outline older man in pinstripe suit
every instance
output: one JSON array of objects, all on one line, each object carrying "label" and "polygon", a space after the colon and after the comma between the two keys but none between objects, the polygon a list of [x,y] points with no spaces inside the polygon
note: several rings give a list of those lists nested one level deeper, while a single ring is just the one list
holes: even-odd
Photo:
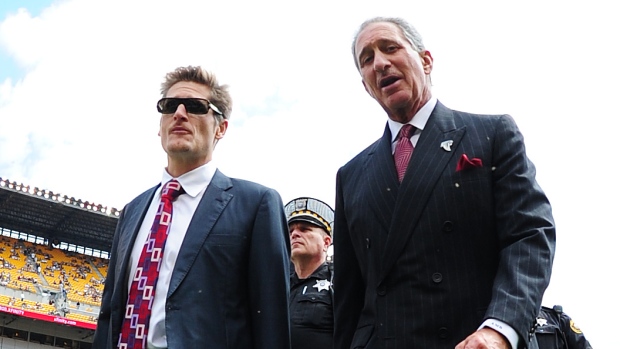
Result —
[{"label": "older man in pinstripe suit", "polygon": [[[388,118],[383,136],[338,170],[334,238],[335,348],[410,349],[537,348],[533,330],[537,313],[550,278],[555,248],[555,227],[549,202],[536,180],[534,164],[527,157],[522,135],[509,115],[479,115],[450,110],[432,96],[430,77],[434,59],[424,47],[420,36],[410,24],[400,18],[373,18],[362,24],[353,42],[352,51],[366,91],[386,110]],[[404,162],[401,179],[397,167]],[[414,131],[403,136],[401,129]]]}]

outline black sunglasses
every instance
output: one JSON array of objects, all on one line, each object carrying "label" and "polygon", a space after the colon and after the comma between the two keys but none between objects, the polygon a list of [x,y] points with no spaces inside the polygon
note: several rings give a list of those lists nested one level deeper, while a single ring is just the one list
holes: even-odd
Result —
[{"label": "black sunglasses", "polygon": [[217,115],[223,116],[222,112],[214,105],[206,99],[198,98],[161,98],[157,103],[157,109],[159,113],[166,114],[171,114],[175,113],[179,105],[183,104],[185,108],[188,113],[197,114],[207,114],[211,108]]}]

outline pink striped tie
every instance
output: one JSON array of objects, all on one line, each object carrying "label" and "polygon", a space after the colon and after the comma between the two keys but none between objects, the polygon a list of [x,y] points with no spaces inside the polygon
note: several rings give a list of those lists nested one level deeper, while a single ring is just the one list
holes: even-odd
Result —
[{"label": "pink striped tie", "polygon": [[395,148],[394,157],[395,164],[398,176],[399,182],[401,182],[405,174],[412,153],[414,148],[410,140],[411,137],[415,131],[415,127],[409,124],[405,124],[401,129],[397,137],[397,143]]}]

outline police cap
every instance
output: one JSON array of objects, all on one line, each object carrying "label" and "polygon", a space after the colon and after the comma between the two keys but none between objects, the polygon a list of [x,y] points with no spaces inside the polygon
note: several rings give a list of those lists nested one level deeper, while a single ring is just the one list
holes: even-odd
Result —
[{"label": "police cap", "polygon": [[320,200],[308,197],[301,197],[294,199],[285,205],[285,211],[288,223],[299,221],[309,222],[323,229],[331,236],[332,234],[332,229],[334,218],[334,210],[327,204]]}]

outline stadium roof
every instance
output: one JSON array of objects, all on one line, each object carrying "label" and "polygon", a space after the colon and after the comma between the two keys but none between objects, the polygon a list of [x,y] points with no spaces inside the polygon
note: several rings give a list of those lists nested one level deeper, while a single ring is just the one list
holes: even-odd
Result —
[{"label": "stadium roof", "polygon": [[62,242],[110,252],[113,236],[120,211],[116,209],[45,190],[10,181],[0,177],[0,227],[19,232],[42,237],[56,245]]}]

